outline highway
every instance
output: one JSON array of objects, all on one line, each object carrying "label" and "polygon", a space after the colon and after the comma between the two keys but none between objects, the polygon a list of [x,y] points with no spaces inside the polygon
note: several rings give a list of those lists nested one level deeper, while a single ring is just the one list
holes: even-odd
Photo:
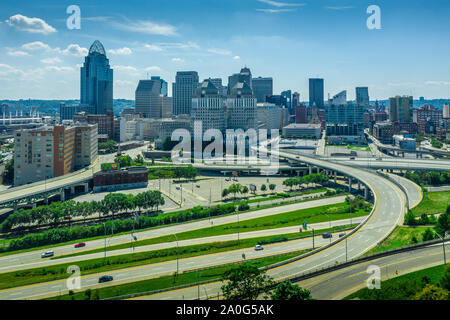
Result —
[{"label": "highway", "polygon": [[[279,152],[279,156],[294,159],[329,170],[335,170],[341,173],[353,176],[358,176],[362,182],[370,186],[375,195],[375,207],[372,216],[363,223],[360,229],[344,238],[337,240],[330,246],[317,251],[313,254],[296,261],[281,266],[268,271],[267,274],[278,280],[283,280],[296,275],[298,276],[313,271],[353,259],[361,255],[373,247],[391,233],[394,228],[402,221],[406,205],[406,199],[402,191],[395,185],[388,180],[372,172],[328,162],[315,158],[294,155],[290,153]],[[193,288],[188,288],[167,293],[162,299],[195,299],[196,297],[191,294]],[[218,283],[204,286],[203,292],[209,296],[217,296],[220,289],[221,284]],[[415,187],[417,195],[409,197],[412,199],[416,198],[420,199],[419,190]],[[408,183],[407,179],[402,182]],[[412,187],[407,190],[414,190]]]},{"label": "highway", "polygon": [[[89,258],[103,257],[104,253],[86,256],[82,255],[70,258],[66,258],[54,260],[42,260],[41,253],[48,250],[54,250],[55,256],[64,255],[105,247],[105,239],[99,239],[86,242],[86,247],[82,249],[75,249],[73,245],[57,246],[43,250],[35,250],[19,254],[0,256],[0,273],[8,272],[15,270],[61,263],[85,260]],[[195,230],[237,222],[237,215],[229,215],[227,216],[212,218],[210,223],[209,219],[181,224],[134,233],[138,240],[142,240],[154,238],[162,236],[172,235],[177,233]],[[320,206],[341,203],[345,201],[345,196],[334,197],[292,204],[280,207],[271,208],[239,214],[239,221],[241,222],[252,219],[274,215],[297,210],[312,208]],[[132,239],[130,233],[123,235],[107,238],[107,246],[129,243]],[[107,256],[114,255],[118,253],[107,252]],[[176,245],[174,241],[168,247]],[[126,253],[131,253],[129,248]],[[175,236],[172,240],[175,241]]]},{"label": "highway", "polygon": [[[281,243],[265,245],[263,251],[255,251],[253,247],[249,248],[230,251],[188,258],[181,258],[179,261],[179,272],[183,272],[200,268],[211,267],[224,264],[242,261],[242,256],[244,253],[247,259],[252,259],[265,257],[308,249],[312,248],[312,238],[305,238],[307,239],[295,240]],[[122,269],[101,273],[83,276],[81,278],[81,284],[83,289],[101,287],[105,285],[98,285],[98,278],[103,275],[113,275],[114,281],[106,285],[115,285],[157,277],[172,275],[177,269],[177,260],[172,260],[164,262]],[[29,299],[34,299],[67,293],[66,279],[30,285],[22,287],[0,290],[0,300]],[[329,239],[324,239],[319,236],[315,238],[315,248],[329,244]],[[340,235],[334,232],[333,237],[336,238]]]},{"label": "highway", "polygon": [[[437,244],[412,251],[404,252],[353,265],[334,271],[313,277],[309,279],[295,282],[293,283],[310,290],[313,298],[319,300],[337,300],[342,299],[354,292],[366,286],[366,282],[370,275],[366,271],[369,266],[375,265],[380,268],[382,281],[398,276],[438,265],[443,265],[443,250],[441,244]],[[185,300],[193,300],[198,298],[198,287],[196,286],[180,290],[163,292],[151,295],[134,298],[134,300],[171,300],[180,299],[180,293]],[[212,299],[216,298],[223,283],[216,282],[200,286],[200,299]],[[447,241],[447,248],[446,250],[447,256],[450,251]]]}]

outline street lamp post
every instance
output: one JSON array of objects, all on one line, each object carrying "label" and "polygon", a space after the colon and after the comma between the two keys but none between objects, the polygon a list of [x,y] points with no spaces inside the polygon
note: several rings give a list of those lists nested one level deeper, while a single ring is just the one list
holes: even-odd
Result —
[{"label": "street lamp post", "polygon": [[179,251],[178,240],[176,234],[173,234],[176,240],[177,246],[177,271],[176,273],[178,277],[179,269]]},{"label": "street lamp post", "polygon": [[315,231],[316,230],[312,229],[312,233],[313,247],[313,251],[315,248]]},{"label": "street lamp post", "polygon": [[440,234],[433,230],[434,233],[439,236],[439,237],[442,241],[443,249],[444,265],[448,264],[446,262],[445,242],[445,232],[442,237]]},{"label": "street lamp post", "polygon": [[104,257],[106,260],[106,224],[105,222],[103,223],[104,227],[105,234],[104,249]]}]

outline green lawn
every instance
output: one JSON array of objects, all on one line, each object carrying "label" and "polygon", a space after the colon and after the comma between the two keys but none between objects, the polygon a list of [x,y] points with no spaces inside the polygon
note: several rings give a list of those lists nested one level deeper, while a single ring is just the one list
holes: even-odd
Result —
[{"label": "green lawn", "polygon": [[[352,217],[358,217],[368,215],[371,211],[359,211],[355,212],[350,215],[349,211],[349,207],[345,202],[340,204],[330,205],[293,211],[259,218],[242,221],[238,224],[237,222],[195,230],[178,233],[176,235],[178,240],[184,240],[208,237],[235,233],[239,232],[242,233],[261,230],[281,228],[286,227],[300,225],[305,221],[309,224],[328,221],[328,215],[332,221],[346,219]],[[175,241],[174,235],[163,236],[134,242],[134,247]],[[126,243],[108,247],[107,250],[116,250],[120,249],[131,248],[133,244]],[[101,252],[105,249],[99,248],[74,254],[68,256],[75,256],[82,254]],[[61,256],[62,259],[67,256]],[[236,221],[238,217],[236,214]]]},{"label": "green lawn", "polygon": [[367,254],[372,254],[381,252],[413,244],[413,236],[420,242],[422,242],[422,234],[428,227],[417,227],[397,226],[393,233],[378,246],[370,250]]},{"label": "green lawn", "polygon": [[[300,233],[292,233],[283,235],[261,237],[246,239],[211,243],[179,247],[177,251],[176,247],[166,249],[135,253],[125,254],[103,258],[99,258],[81,261],[77,261],[76,264],[80,269],[82,275],[86,275],[138,266],[152,264],[166,261],[175,260],[179,253],[180,259],[246,248],[251,248],[258,244],[267,244],[287,241],[292,239],[296,239],[300,237]],[[4,289],[45,282],[64,279],[68,277],[66,271],[69,266],[75,264],[72,262],[43,267],[16,271],[0,274],[0,289]],[[323,232],[343,230],[337,227],[332,229],[317,230],[317,232]],[[310,232],[305,232],[301,234],[302,237],[309,236]]]},{"label": "green lawn", "polygon": [[444,265],[434,267],[411,273],[381,282],[381,290],[369,290],[368,288],[364,288],[346,297],[345,300],[357,299],[364,300],[414,300],[416,294],[421,292],[426,283],[424,278],[426,277],[429,283],[437,285],[444,274]]},{"label": "green lawn", "polygon": [[445,191],[441,192],[424,192],[424,197],[421,203],[415,208],[411,211],[416,215],[419,216],[424,213],[444,213],[446,210],[448,204],[450,204],[450,191]]},{"label": "green lawn", "polygon": [[[225,272],[235,266],[227,265],[229,266],[216,267],[199,271],[200,272],[188,272],[177,275],[178,277],[172,276],[168,276],[146,280],[136,282],[96,289],[92,290],[91,300],[92,299],[97,296],[101,299],[109,298],[131,294],[143,293],[156,290],[167,289],[178,286],[194,284],[198,281],[210,281],[219,280]],[[252,260],[251,263],[260,268],[298,256],[307,252],[306,250],[301,252],[291,253],[283,255]],[[75,292],[72,296],[68,294],[54,297],[45,300],[87,300],[86,291],[81,291],[79,292]]]}]

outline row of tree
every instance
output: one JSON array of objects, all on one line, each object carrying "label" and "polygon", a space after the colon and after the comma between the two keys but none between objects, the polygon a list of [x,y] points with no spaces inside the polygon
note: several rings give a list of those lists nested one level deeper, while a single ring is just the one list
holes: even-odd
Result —
[{"label": "row of tree", "polygon": [[180,212],[158,214],[153,212],[148,216],[139,215],[137,219],[110,220],[104,224],[99,224],[91,226],[78,226],[62,228],[56,228],[46,231],[38,233],[30,233],[24,236],[10,241],[9,246],[0,248],[0,250],[7,251],[11,251],[25,249],[83,239],[107,235],[111,235],[113,232],[118,233],[167,225],[218,216],[235,213],[237,207],[231,205],[220,205],[209,208],[197,207]]},{"label": "row of tree", "polygon": [[414,172],[405,172],[404,177],[415,182],[420,185],[441,185],[450,184],[450,171],[445,171],[441,172],[437,171],[418,171]]},{"label": "row of tree", "polygon": [[15,228],[20,227],[38,227],[44,225],[50,225],[56,228],[62,221],[71,219],[74,217],[82,217],[85,219],[96,214],[105,217],[110,216],[114,221],[114,217],[117,213],[137,210],[138,213],[149,209],[158,211],[160,206],[166,202],[159,191],[148,191],[135,196],[131,194],[127,195],[119,193],[109,194],[101,201],[81,202],[76,202],[72,200],[63,202],[54,202],[49,205],[26,210],[19,210],[9,216],[0,226],[0,231],[4,233],[9,232]]},{"label": "row of tree", "polygon": [[301,177],[299,177],[289,178],[284,181],[283,180],[283,185],[290,188],[291,190],[295,187],[300,188],[304,185],[310,186],[308,185],[313,184],[323,184],[329,181],[329,177],[320,173],[318,174],[311,174]]}]

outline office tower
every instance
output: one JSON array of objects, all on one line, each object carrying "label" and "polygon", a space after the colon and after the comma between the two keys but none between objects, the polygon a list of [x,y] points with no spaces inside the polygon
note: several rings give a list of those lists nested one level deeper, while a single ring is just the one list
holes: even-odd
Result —
[{"label": "office tower", "polygon": [[260,129],[275,130],[281,130],[283,126],[282,127],[283,121],[283,110],[281,107],[274,104],[265,102],[266,103],[257,103],[257,110],[258,126]]},{"label": "office tower", "polygon": [[347,92],[344,90],[336,95],[331,99],[329,101],[329,105],[346,105],[347,103]]},{"label": "office tower", "polygon": [[193,71],[177,72],[175,83],[173,85],[173,115],[186,114],[190,114],[192,105],[192,99],[199,85],[199,77],[197,72]]},{"label": "office tower", "polygon": [[280,95],[273,95],[269,96],[266,96],[265,101],[265,102],[274,104],[281,107],[287,107],[287,100],[284,96]]},{"label": "office tower", "polygon": [[108,110],[113,110],[113,71],[110,66],[103,46],[97,39],[90,48],[89,53],[85,60],[83,67],[81,67],[81,104],[90,105],[94,114],[106,114]]},{"label": "office tower", "polygon": [[323,79],[311,78],[313,79],[309,79],[309,107],[315,106],[319,108],[324,108],[324,81]]},{"label": "office tower", "polygon": [[168,95],[168,83],[159,76],[152,76],[150,80],[159,81],[160,81],[161,85],[161,89],[160,94],[167,97]]},{"label": "office tower", "polygon": [[325,107],[325,119],[327,126],[327,132],[331,135],[343,135],[354,136],[363,134],[364,126],[364,107],[359,105],[353,104],[348,104],[346,105],[340,104],[338,105],[332,104]]},{"label": "office tower", "polygon": [[288,90],[281,92],[281,96],[283,96],[286,100],[286,105],[285,105],[289,112],[289,114],[295,114],[295,109],[292,109],[292,92],[291,90]]},{"label": "office tower", "polygon": [[298,105],[300,105],[300,94],[298,92],[294,92],[294,94],[292,96],[292,107],[295,111]]},{"label": "office tower", "polygon": [[450,104],[444,104],[443,109],[443,118],[446,119],[450,119]]},{"label": "office tower", "polygon": [[299,124],[304,123],[308,123],[307,118],[307,109],[305,105],[297,105],[296,107],[295,118],[295,122]]},{"label": "office tower", "polygon": [[98,134],[99,138],[107,140],[113,140],[115,137],[114,130],[115,126],[114,115],[113,111],[108,111],[107,114],[91,114],[85,111],[76,113],[73,117],[74,122],[93,124],[97,124],[98,130]]},{"label": "office tower", "polygon": [[160,100],[162,86],[162,82],[159,80],[140,80],[137,88],[135,92],[135,105],[136,103],[135,111],[142,114],[146,118],[161,118],[162,111],[161,98]]},{"label": "office tower", "polygon": [[413,96],[405,96],[401,97],[397,96],[390,99],[390,122],[396,122],[407,123],[412,122]]},{"label": "office tower", "polygon": [[[225,101],[217,89],[210,80],[205,80],[198,88],[192,99],[191,120],[191,126],[193,130],[195,130],[194,123],[196,121],[201,121],[202,125],[202,134],[209,129],[216,129],[222,132],[225,130]],[[194,134],[199,134],[198,132],[194,131]]]},{"label": "office tower", "polygon": [[245,82],[241,82],[237,84],[232,90],[226,101],[227,115],[227,122],[226,129],[240,129],[247,130],[251,128],[257,129],[257,123],[256,100],[249,85]]},{"label": "office tower", "polygon": [[46,126],[35,129],[23,129],[15,132],[14,172],[14,186],[18,186],[64,175],[92,164],[98,158],[98,148],[97,125],[77,124],[74,126]]},{"label": "office tower", "polygon": [[370,107],[370,103],[368,87],[357,87],[356,90],[356,104],[364,106],[365,108],[369,108]]},{"label": "office tower", "polygon": [[241,69],[240,73],[234,74],[233,75],[229,77],[228,84],[228,94],[230,94],[232,89],[234,88],[236,84],[240,82],[244,82],[248,84],[250,88],[253,88],[252,81],[252,76],[251,72],[249,68],[245,67],[246,68]]},{"label": "office tower", "polygon": [[264,78],[260,77],[256,78],[252,78],[252,84],[253,94],[254,94],[256,98],[258,103],[262,103],[266,102],[266,97],[268,96],[272,96],[273,94],[273,79],[269,77]]}]

